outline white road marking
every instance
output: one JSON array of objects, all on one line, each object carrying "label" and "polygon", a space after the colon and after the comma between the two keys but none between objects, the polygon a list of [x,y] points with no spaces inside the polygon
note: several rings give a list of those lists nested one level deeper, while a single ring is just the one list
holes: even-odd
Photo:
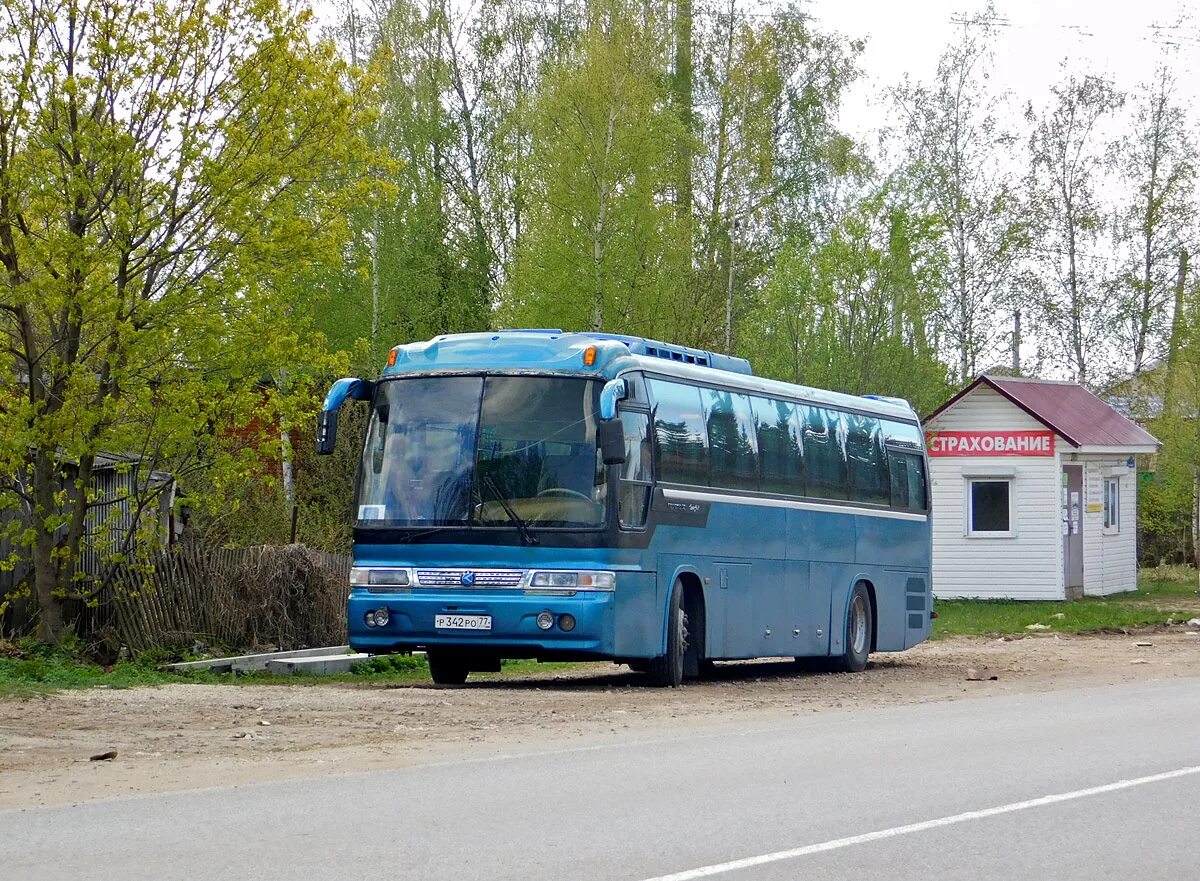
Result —
[{"label": "white road marking", "polygon": [[1175,770],[1137,778],[1128,779],[1076,791],[1049,795],[1033,799],[934,819],[776,852],[697,868],[676,873],[648,878],[643,881],[689,881],[853,846],[1034,808],[1112,792],[1200,773],[1200,766],[1190,766]]}]

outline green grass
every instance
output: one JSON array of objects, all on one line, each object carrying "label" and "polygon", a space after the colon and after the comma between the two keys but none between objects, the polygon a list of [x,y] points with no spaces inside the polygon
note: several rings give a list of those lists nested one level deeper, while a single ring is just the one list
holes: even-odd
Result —
[{"label": "green grass", "polygon": [[[0,643],[0,697],[30,697],[66,689],[105,688],[125,688],[183,683],[242,685],[307,686],[325,684],[387,685],[429,681],[428,666],[423,656],[392,655],[376,657],[355,666],[350,673],[332,676],[275,676],[262,673],[240,674],[217,674],[200,671],[179,674],[158,670],[159,665],[179,658],[163,652],[148,652],[105,669],[81,657],[77,646],[69,643],[65,648],[55,648],[24,640],[19,643]],[[473,680],[536,675],[574,667],[571,663],[540,664],[532,660],[504,661],[500,674],[471,674]]]},{"label": "green grass", "polygon": [[1091,597],[1069,602],[1036,602],[957,600],[940,600],[934,605],[940,617],[934,622],[933,639],[956,636],[988,636],[1028,634],[1027,625],[1042,624],[1051,628],[1045,632],[1078,633],[1122,632],[1165,625],[1168,621],[1182,622],[1200,616],[1200,601],[1196,571],[1179,567],[1142,570],[1137,591],[1102,597]]},{"label": "green grass", "polygon": [[149,657],[133,661],[124,660],[109,668],[101,667],[80,657],[77,652],[69,648],[55,648],[25,641],[19,644],[0,643],[0,696],[31,696],[59,690],[97,687],[122,688],[161,684],[179,679],[156,669],[155,659]]}]

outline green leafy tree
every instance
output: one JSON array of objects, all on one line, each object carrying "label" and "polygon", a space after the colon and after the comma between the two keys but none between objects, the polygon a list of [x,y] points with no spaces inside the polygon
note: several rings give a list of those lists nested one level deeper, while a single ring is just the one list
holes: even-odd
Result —
[{"label": "green leafy tree", "polygon": [[[275,0],[223,0],[169,4],[2,0],[0,43],[8,48],[0,72],[0,340],[0,503],[17,513],[17,544],[30,555],[42,640],[62,639],[64,598],[87,595],[76,571],[82,543],[96,532],[97,500],[88,492],[98,453],[131,454],[137,471],[167,470],[183,481],[202,472],[210,503],[218,505],[225,491],[280,459],[279,425],[301,424],[310,372],[330,369],[321,340],[306,331],[306,293],[297,282],[311,266],[340,259],[346,205],[363,195],[345,176],[361,153],[362,110],[346,87],[347,72],[329,45],[311,41],[309,15]],[[135,551],[138,516],[133,527],[103,552],[114,560]],[[137,515],[149,509],[154,487],[139,477],[130,506]]]},{"label": "green leafy tree", "polygon": [[500,313],[503,324],[536,324],[655,333],[662,327],[663,306],[688,267],[685,228],[667,198],[673,179],[672,163],[680,134],[678,117],[670,108],[661,72],[667,47],[652,11],[638,12],[617,3],[593,5],[589,24],[578,44],[549,66],[531,111],[530,203],[521,243]]},{"label": "green leafy tree", "polygon": [[704,19],[698,38],[700,61],[697,77],[697,129],[700,140],[696,155],[695,276],[684,301],[687,337],[727,352],[754,344],[739,333],[743,321],[755,309],[776,253],[790,237],[810,235],[827,220],[816,204],[828,197],[844,138],[832,124],[842,92],[857,74],[856,57],[862,45],[816,29],[808,16],[794,6],[780,5],[766,14],[757,8],[729,0]]},{"label": "green leafy tree", "polygon": [[793,239],[781,251],[765,291],[763,308],[755,314],[754,334],[760,372],[788,381],[857,394],[878,393],[902,396],[926,413],[949,395],[948,372],[924,337],[923,322],[931,310],[944,269],[938,225],[929,217],[911,211],[890,187],[882,186],[849,200],[837,224],[820,240]]}]

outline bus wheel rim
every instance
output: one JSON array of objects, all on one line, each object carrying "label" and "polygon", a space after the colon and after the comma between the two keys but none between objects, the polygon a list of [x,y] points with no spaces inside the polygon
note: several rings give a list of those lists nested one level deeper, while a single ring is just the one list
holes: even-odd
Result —
[{"label": "bus wheel rim", "polygon": [[856,596],[853,601],[851,607],[850,634],[852,651],[856,654],[861,654],[865,648],[867,620],[865,602],[861,596]]}]

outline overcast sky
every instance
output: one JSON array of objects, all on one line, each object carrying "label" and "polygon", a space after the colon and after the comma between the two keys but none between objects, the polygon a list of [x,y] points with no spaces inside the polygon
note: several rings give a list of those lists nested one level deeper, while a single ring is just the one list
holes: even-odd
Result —
[{"label": "overcast sky", "polygon": [[[995,0],[995,15],[1009,23],[1000,29],[995,44],[996,62],[993,79],[998,90],[1011,90],[1018,109],[1031,99],[1037,107],[1045,102],[1050,85],[1059,80],[1061,60],[1069,58],[1072,69],[1104,74],[1117,88],[1128,91],[1150,78],[1167,38],[1179,43],[1174,61],[1180,92],[1191,108],[1195,124],[1200,97],[1200,18],[1194,13],[1186,29],[1156,33],[1155,25],[1174,25],[1189,5],[1175,0],[1090,0]],[[879,128],[885,115],[884,89],[900,82],[906,73],[915,80],[930,80],[944,46],[961,35],[961,26],[952,21],[963,13],[985,9],[985,3],[945,0],[804,0],[803,6],[827,28],[868,40],[861,62],[865,76],[852,90],[842,109],[842,125],[847,132],[866,139]]]}]

